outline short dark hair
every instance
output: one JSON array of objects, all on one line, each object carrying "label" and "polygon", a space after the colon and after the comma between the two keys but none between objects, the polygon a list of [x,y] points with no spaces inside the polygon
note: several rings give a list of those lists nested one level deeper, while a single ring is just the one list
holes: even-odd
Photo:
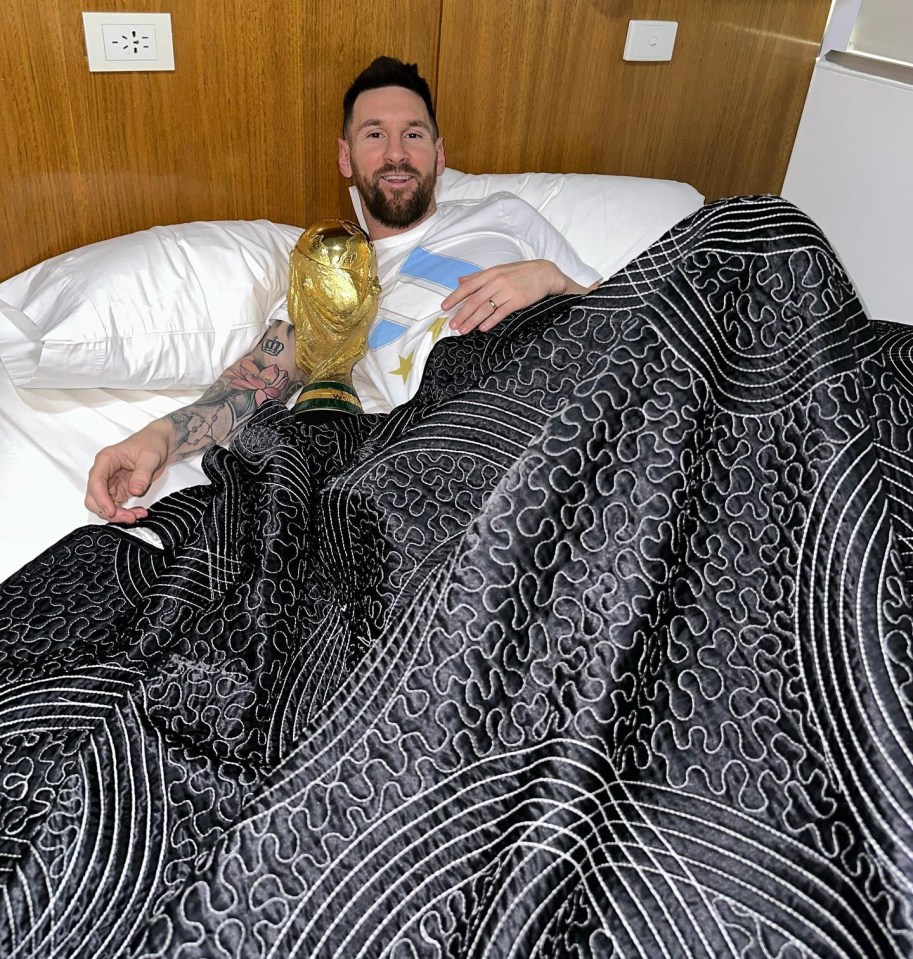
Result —
[{"label": "short dark hair", "polygon": [[346,137],[351,121],[355,101],[360,94],[366,91],[388,87],[402,87],[415,93],[423,100],[431,121],[432,133],[436,139],[438,135],[437,123],[430,90],[427,81],[419,74],[417,64],[407,64],[395,58],[380,55],[356,77],[346,92],[343,99],[343,137]]}]

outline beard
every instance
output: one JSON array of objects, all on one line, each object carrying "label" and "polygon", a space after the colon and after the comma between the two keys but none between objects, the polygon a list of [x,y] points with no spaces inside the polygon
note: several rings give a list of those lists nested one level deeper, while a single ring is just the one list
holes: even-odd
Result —
[{"label": "beard", "polygon": [[[415,168],[408,165],[389,165],[378,170],[370,180],[358,170],[353,167],[353,180],[366,210],[378,222],[388,229],[404,229],[423,219],[432,204],[437,176],[434,170],[423,177]],[[389,197],[380,186],[380,178],[385,175],[398,173],[409,174],[416,178],[411,192],[406,188],[393,191]]]}]

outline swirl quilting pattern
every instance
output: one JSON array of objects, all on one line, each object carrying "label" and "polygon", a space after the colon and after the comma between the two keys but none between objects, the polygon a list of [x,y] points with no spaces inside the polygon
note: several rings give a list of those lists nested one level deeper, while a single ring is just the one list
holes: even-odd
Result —
[{"label": "swirl quilting pattern", "polygon": [[913,956],[913,329],[866,319],[839,262],[816,226],[784,200],[757,196],[705,206],[587,297],[549,298],[487,333],[445,340],[433,352],[418,396],[392,414],[311,426],[268,404],[229,448],[210,451],[204,464],[212,483],[164,499],[143,523],[160,536],[162,550],[112,527],[78,529],[3,585],[0,601],[0,867],[0,954],[18,959],[125,957],[132,959],[418,959],[610,959],[883,959]]}]

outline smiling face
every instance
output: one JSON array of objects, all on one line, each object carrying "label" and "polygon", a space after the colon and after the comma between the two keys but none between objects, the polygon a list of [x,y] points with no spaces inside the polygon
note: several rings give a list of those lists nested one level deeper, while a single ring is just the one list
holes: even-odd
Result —
[{"label": "smiling face", "polygon": [[363,92],[357,97],[345,138],[339,140],[339,167],[344,176],[352,177],[361,197],[371,238],[377,239],[398,233],[418,224],[435,211],[434,186],[445,165],[442,138],[436,137],[425,105],[418,95],[402,87],[384,87]]}]

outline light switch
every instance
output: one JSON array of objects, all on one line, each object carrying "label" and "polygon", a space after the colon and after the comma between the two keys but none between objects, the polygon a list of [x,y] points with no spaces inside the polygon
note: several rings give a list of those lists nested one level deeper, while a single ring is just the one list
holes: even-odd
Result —
[{"label": "light switch", "polygon": [[630,20],[624,52],[624,61],[671,61],[678,26],[677,21]]}]

